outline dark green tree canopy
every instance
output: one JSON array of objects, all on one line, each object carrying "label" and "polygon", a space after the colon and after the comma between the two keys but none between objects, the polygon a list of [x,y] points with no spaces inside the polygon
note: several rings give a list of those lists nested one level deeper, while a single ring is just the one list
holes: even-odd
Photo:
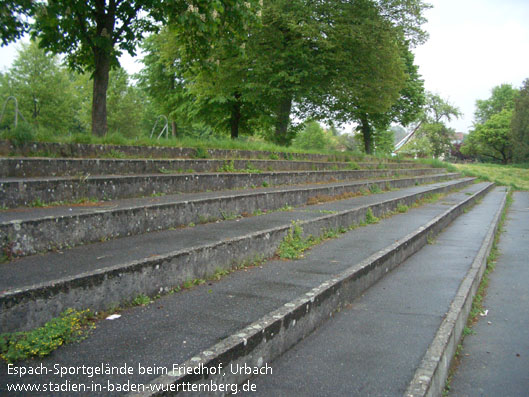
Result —
[{"label": "dark green tree canopy", "polygon": [[514,160],[518,162],[524,162],[529,161],[529,79],[526,79],[523,84],[517,96],[514,101],[514,109],[512,121],[511,120],[512,137],[514,141]]},{"label": "dark green tree canopy", "polygon": [[29,0],[0,0],[0,32],[1,46],[5,45],[20,38],[23,34],[27,32],[30,26],[29,20],[29,16],[32,15],[34,9],[35,1]]}]

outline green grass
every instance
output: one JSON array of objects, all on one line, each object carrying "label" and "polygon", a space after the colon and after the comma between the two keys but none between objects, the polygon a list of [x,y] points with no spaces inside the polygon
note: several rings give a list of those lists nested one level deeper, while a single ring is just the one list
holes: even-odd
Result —
[{"label": "green grass", "polygon": [[429,159],[418,159],[413,161],[415,161],[428,166],[436,168],[445,168],[447,171],[452,172],[459,172],[455,165],[453,164],[436,159],[431,159],[427,158]]},{"label": "green grass", "polygon": [[[274,144],[257,137],[244,137],[237,139],[232,139],[223,136],[193,137],[185,136],[168,138],[159,140],[145,136],[130,138],[125,137],[117,133],[108,134],[104,137],[99,137],[88,134],[56,135],[52,134],[30,134],[23,130],[14,133],[2,132],[0,139],[7,139],[11,141],[17,146],[35,141],[46,142],[93,144],[173,147],[195,148],[194,158],[206,158],[211,157],[206,149],[245,150],[273,152],[275,154],[263,154],[263,158],[280,159],[278,153],[282,153],[286,159],[293,159],[292,154],[321,154],[331,156],[337,161],[345,161],[358,160],[360,156],[355,153],[330,150],[303,149],[295,147],[287,147]],[[118,158],[122,156],[118,153],[112,153],[110,157]]]},{"label": "green grass", "polygon": [[495,182],[496,184],[509,186],[516,190],[520,190],[529,191],[529,164],[508,165],[492,164],[484,163],[482,164],[456,164],[457,170],[464,175],[478,177],[485,180]]}]

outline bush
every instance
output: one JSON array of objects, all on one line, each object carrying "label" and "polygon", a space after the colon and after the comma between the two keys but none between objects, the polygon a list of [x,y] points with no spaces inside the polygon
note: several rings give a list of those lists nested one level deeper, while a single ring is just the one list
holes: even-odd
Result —
[{"label": "bush", "polygon": [[35,140],[35,131],[32,125],[24,122],[19,122],[16,128],[4,130],[3,137],[8,140],[16,147],[20,147],[27,143],[31,142]]},{"label": "bush", "polygon": [[92,135],[88,134],[74,134],[73,136],[72,134],[71,142],[75,143],[84,144],[89,144],[93,143],[93,139]]}]

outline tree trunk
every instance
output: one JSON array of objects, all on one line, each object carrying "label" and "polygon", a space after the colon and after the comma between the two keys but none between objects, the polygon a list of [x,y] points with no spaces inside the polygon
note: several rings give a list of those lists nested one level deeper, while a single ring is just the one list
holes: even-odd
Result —
[{"label": "tree trunk", "polygon": [[278,107],[276,125],[274,139],[275,142],[281,145],[289,145],[293,137],[288,135],[288,128],[290,121],[290,115],[292,107],[292,96],[288,95],[280,100]]},{"label": "tree trunk", "polygon": [[361,129],[363,137],[365,153],[368,154],[372,154],[373,152],[373,134],[371,126],[368,121],[366,117],[361,117],[360,121],[361,123]]},{"label": "tree trunk", "polygon": [[95,68],[93,84],[92,118],[92,135],[103,136],[107,133],[108,128],[107,123],[107,105],[106,107],[110,67],[110,56],[102,49],[95,49]]},{"label": "tree trunk", "polygon": [[178,133],[177,124],[176,125],[175,121],[171,120],[171,126],[172,136],[175,137],[176,137]]},{"label": "tree trunk", "polygon": [[239,135],[239,129],[241,117],[241,104],[240,100],[241,95],[237,93],[234,94],[235,100],[233,103],[231,111],[230,121],[231,139],[236,139]]}]

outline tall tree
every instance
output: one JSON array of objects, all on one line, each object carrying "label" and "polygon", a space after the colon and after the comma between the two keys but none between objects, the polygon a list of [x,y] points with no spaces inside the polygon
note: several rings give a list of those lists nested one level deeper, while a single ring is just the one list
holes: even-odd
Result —
[{"label": "tall tree", "polygon": [[172,60],[167,58],[167,54],[164,50],[167,45],[168,35],[166,29],[159,34],[154,34],[148,37],[142,44],[142,49],[145,54],[142,60],[144,66],[138,75],[139,87],[144,90],[152,102],[157,116],[166,116],[171,124],[171,131],[173,136],[178,135],[178,126],[182,124],[186,125],[191,116],[192,99],[187,88],[181,71],[178,67],[177,60]]},{"label": "tall tree", "polygon": [[118,57],[124,50],[134,56],[136,49],[136,44],[146,32],[158,30],[159,26],[158,21],[172,20],[182,34],[199,37],[203,48],[209,39],[216,34],[219,23],[209,18],[210,14],[220,16],[230,14],[228,19],[235,20],[251,11],[237,0],[218,0],[206,2],[201,0],[179,0],[168,2],[149,0],[91,0],[84,2],[69,0],[50,0],[44,3],[37,3],[33,35],[40,38],[40,44],[45,48],[56,53],[65,53],[69,65],[74,69],[91,72],[93,77],[92,132],[97,135],[104,135],[107,129],[106,94],[108,87],[110,69],[118,65]]},{"label": "tall tree", "polygon": [[526,79],[523,84],[514,102],[514,111],[511,125],[512,133],[512,137],[514,141],[514,161],[523,162],[529,161],[529,79]]},{"label": "tall tree", "polygon": [[9,85],[2,90],[5,95],[12,95],[17,98],[20,111],[26,120],[35,126],[43,128],[53,133],[66,133],[72,125],[78,107],[78,103],[70,77],[67,71],[60,66],[58,58],[47,56],[43,50],[39,48],[35,41],[28,44],[22,44],[17,56],[7,74],[4,84]]},{"label": "tall tree", "polygon": [[91,72],[93,79],[92,112],[92,133],[101,136],[107,132],[107,93],[110,69],[118,65],[118,58],[124,50],[133,56],[135,52],[135,45],[145,32],[156,29],[155,20],[161,20],[160,3],[152,0],[123,1],[119,0],[93,0],[82,2],[71,0],[63,1],[52,0],[39,4],[36,8],[33,35],[39,38],[42,47],[55,53],[64,53],[69,66],[76,70]]},{"label": "tall tree", "polygon": [[436,157],[440,157],[449,153],[450,151],[452,137],[455,131],[445,124],[455,118],[460,117],[461,113],[459,109],[437,94],[427,92],[422,115],[419,117],[418,122],[414,129],[415,132],[412,139],[404,146],[402,152],[407,153],[413,153],[421,155],[430,155]]},{"label": "tall tree", "polygon": [[506,164],[512,159],[513,153],[513,146],[511,136],[511,128],[512,110],[504,109],[501,112],[492,114],[486,122],[476,125],[474,130],[470,134],[467,140],[461,150],[463,154],[482,156],[489,159]]},{"label": "tall tree", "polygon": [[[360,132],[362,133],[364,145],[364,150],[367,154],[373,152],[377,131],[383,133],[388,130],[391,123],[398,123],[405,126],[418,118],[422,111],[425,100],[423,81],[418,72],[418,68],[414,63],[414,58],[412,53],[405,47],[401,50],[403,54],[402,57],[405,74],[403,80],[399,80],[397,75],[392,85],[386,83],[386,90],[393,86],[395,98],[392,105],[388,108],[378,110],[362,105],[364,98],[358,98],[351,106],[347,116],[358,123]],[[390,75],[386,74],[386,78]],[[396,91],[401,87],[400,91]]]},{"label": "tall tree", "polygon": [[509,84],[504,84],[494,87],[491,92],[491,95],[488,99],[476,101],[476,109],[474,117],[476,125],[477,124],[485,123],[492,115],[499,113],[504,109],[511,110],[514,108],[514,102],[517,92],[518,91]]},{"label": "tall tree", "polygon": [[466,155],[477,156],[485,160],[491,161],[498,161],[504,163],[511,161],[513,155],[514,145],[511,132],[511,119],[513,114],[515,99],[517,95],[518,91],[508,84],[505,84],[494,87],[491,91],[491,96],[484,100],[476,100],[476,107],[474,127],[469,136],[461,148],[461,152]]},{"label": "tall tree", "polygon": [[[256,1],[245,2],[234,0],[223,0],[223,7],[216,7],[221,3],[213,1],[214,7],[207,8],[207,2],[199,2],[195,5],[190,5],[186,13],[191,21],[198,21],[203,24],[195,35],[186,34],[178,20],[168,25],[160,35],[152,39],[156,46],[151,48],[150,57],[145,59],[151,81],[159,81],[149,90],[158,103],[160,98],[167,98],[166,111],[177,119],[181,119],[180,115],[185,115],[186,122],[203,122],[217,129],[230,131],[232,137],[237,137],[240,129],[246,130],[249,114],[256,108],[248,105],[247,73],[248,67],[244,49],[251,27],[256,23],[259,6]],[[166,87],[165,95],[157,88]]]}]

